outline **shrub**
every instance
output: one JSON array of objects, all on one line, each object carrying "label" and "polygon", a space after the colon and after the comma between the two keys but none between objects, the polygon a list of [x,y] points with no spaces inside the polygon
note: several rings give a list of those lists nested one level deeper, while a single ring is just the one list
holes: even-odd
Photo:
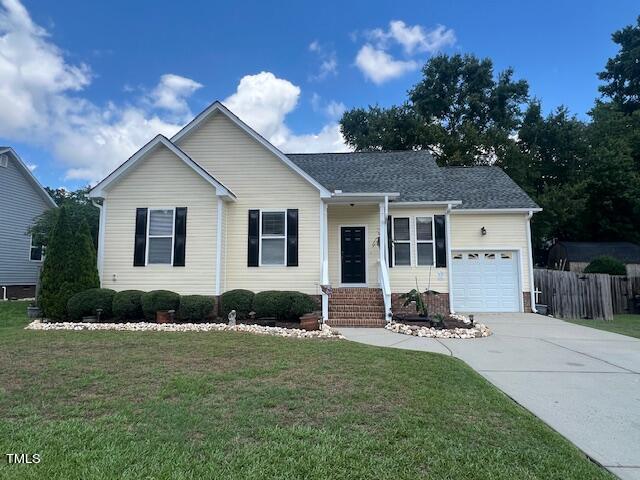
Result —
[{"label": "shrub", "polygon": [[258,317],[275,317],[280,320],[296,320],[303,314],[312,312],[316,308],[316,304],[310,296],[299,292],[289,291],[264,291],[255,295],[254,303],[253,307]]},{"label": "shrub", "polygon": [[595,259],[585,268],[584,273],[603,273],[613,275],[626,275],[626,268],[624,264],[618,260],[612,257],[606,256],[602,256]]},{"label": "shrub", "polygon": [[243,320],[247,318],[250,311],[252,311],[255,293],[247,290],[237,289],[228,291],[222,294],[220,299],[221,305],[221,312],[225,320],[231,310],[236,310],[236,318],[239,320]]},{"label": "shrub", "polygon": [[96,265],[96,255],[88,225],[84,219],[79,226],[75,225],[65,207],[61,206],[56,221],[49,236],[46,255],[42,269],[38,303],[43,312],[44,316],[54,320],[63,320],[67,318],[67,308],[69,299],[75,294],[86,290],[99,287],[99,279]]},{"label": "shrub", "polygon": [[115,293],[113,300],[113,308],[112,308],[114,317],[120,320],[139,320],[143,318],[141,298],[144,292],[137,290],[125,290]]},{"label": "shrub", "polygon": [[180,321],[189,322],[199,322],[211,317],[214,312],[215,306],[215,301],[213,297],[198,295],[188,295],[180,297],[180,302],[178,316]]},{"label": "shrub", "polygon": [[68,300],[67,307],[68,315],[71,320],[76,321],[82,320],[84,316],[96,315],[97,309],[102,309],[101,319],[110,319],[112,316],[112,305],[114,296],[116,292],[110,289],[93,288],[75,294]]},{"label": "shrub", "polygon": [[155,319],[156,311],[164,311],[173,310],[177,311],[180,303],[180,296],[175,292],[164,290],[156,290],[142,294],[141,303],[143,312],[146,319],[151,321]]}]

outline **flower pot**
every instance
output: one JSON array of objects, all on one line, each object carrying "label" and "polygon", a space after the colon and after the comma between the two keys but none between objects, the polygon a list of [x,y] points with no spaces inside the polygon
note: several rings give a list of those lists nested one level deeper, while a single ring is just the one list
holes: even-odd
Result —
[{"label": "flower pot", "polygon": [[36,319],[41,317],[41,311],[39,307],[35,306],[28,306],[27,308],[27,312],[28,318],[32,319]]},{"label": "flower pot", "polygon": [[314,314],[304,314],[300,319],[300,328],[309,331],[315,330],[319,330],[319,317]]},{"label": "flower pot", "polygon": [[173,323],[175,311],[174,310],[171,310],[167,311],[157,311],[156,314],[156,322],[159,324]]}]

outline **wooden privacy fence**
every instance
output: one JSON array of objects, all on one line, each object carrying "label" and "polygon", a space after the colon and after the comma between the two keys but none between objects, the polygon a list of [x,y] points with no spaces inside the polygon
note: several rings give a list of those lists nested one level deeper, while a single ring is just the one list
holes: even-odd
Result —
[{"label": "wooden privacy fence", "polygon": [[536,289],[540,294],[538,303],[549,305],[554,315],[561,318],[589,318],[607,320],[612,320],[614,312],[613,307],[612,287],[610,276],[605,274],[584,274],[562,271],[534,269],[534,278]]}]

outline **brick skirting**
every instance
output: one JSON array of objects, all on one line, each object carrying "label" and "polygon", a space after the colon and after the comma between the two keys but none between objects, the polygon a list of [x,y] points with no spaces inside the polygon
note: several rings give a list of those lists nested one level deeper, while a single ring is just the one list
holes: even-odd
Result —
[{"label": "brick skirting", "polygon": [[[447,315],[450,313],[449,304],[449,297],[448,293],[438,293],[440,294],[426,296],[425,294],[422,294],[423,298],[427,305],[430,314],[438,314]],[[406,307],[403,306],[404,301],[400,299],[400,293],[392,293],[392,309],[393,313],[400,313],[415,314],[416,312],[415,305],[409,305]]]},{"label": "brick skirting", "polygon": [[[11,285],[6,287],[6,295],[7,299],[14,299],[35,298],[35,292],[36,288],[35,285]],[[0,300],[2,300],[2,290],[0,287]]]}]

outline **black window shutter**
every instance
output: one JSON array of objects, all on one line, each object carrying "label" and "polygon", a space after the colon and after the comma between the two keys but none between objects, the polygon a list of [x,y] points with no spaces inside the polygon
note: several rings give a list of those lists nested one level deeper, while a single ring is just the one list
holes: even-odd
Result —
[{"label": "black window shutter", "polygon": [[177,207],[175,211],[174,244],[173,266],[185,266],[186,229],[187,217],[187,207]]},{"label": "black window shutter", "polygon": [[446,221],[444,215],[434,215],[435,229],[436,257],[436,267],[446,267],[447,263],[446,242],[447,242],[446,235],[446,227],[445,223]]},{"label": "black window shutter", "polygon": [[388,261],[388,266],[390,269],[393,265],[392,257],[393,253],[392,227],[392,218],[389,214],[387,217],[387,239]]},{"label": "black window shutter", "polygon": [[287,209],[287,240],[286,238],[287,246],[287,266],[298,266],[298,209]]},{"label": "black window shutter", "polygon": [[133,266],[145,266],[146,262],[146,243],[147,221],[148,208],[137,208],[136,212],[134,250],[134,259]]},{"label": "black window shutter", "polygon": [[259,263],[259,221],[260,217],[259,210],[249,210],[248,215],[248,267],[257,267]]}]

